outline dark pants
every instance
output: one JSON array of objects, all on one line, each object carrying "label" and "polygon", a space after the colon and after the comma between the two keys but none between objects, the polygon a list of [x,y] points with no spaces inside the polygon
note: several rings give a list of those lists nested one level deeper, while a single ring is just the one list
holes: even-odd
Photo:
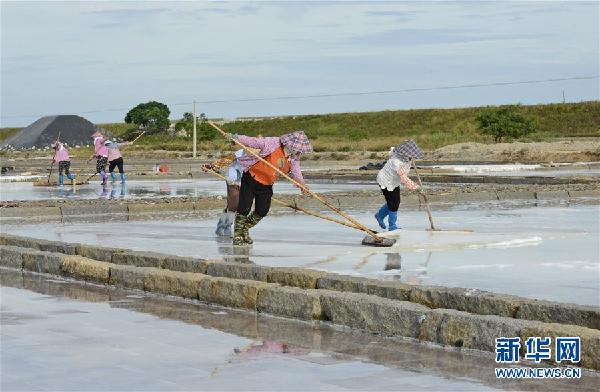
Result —
[{"label": "dark pants", "polygon": [[388,209],[392,212],[397,212],[400,204],[401,197],[400,196],[400,187],[397,187],[390,191],[386,189],[382,189],[382,192],[385,198]]},{"label": "dark pants", "polygon": [[240,186],[238,185],[231,184],[227,184],[227,206],[226,211],[232,212],[236,212],[238,208],[240,193]]},{"label": "dark pants", "polygon": [[109,171],[111,174],[114,170],[116,165],[117,168],[118,166],[119,173],[124,173],[124,166],[122,157],[121,157],[109,162]]},{"label": "dark pants", "polygon": [[60,161],[58,166],[59,170],[59,175],[62,175],[64,170],[65,175],[68,177],[70,177],[70,168],[71,162],[69,161]]},{"label": "dark pants", "polygon": [[254,179],[249,172],[245,172],[242,177],[237,213],[246,216],[250,213],[254,201],[254,212],[261,217],[265,217],[268,213],[270,208],[272,195],[273,195],[272,185],[263,185]]},{"label": "dark pants", "polygon": [[107,157],[103,156],[97,157],[96,168],[97,173],[104,171],[107,163]]}]

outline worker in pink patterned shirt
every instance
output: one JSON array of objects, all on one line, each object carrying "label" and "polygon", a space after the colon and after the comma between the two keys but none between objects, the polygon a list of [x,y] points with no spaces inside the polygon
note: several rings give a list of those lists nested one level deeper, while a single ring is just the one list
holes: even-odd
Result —
[{"label": "worker in pink patterned shirt", "polygon": [[379,172],[377,176],[377,181],[386,201],[374,216],[382,230],[386,228],[384,219],[387,215],[388,221],[388,231],[397,230],[397,212],[399,208],[400,200],[400,186],[403,185],[412,190],[423,191],[408,176],[413,158],[423,158],[423,152],[413,140],[408,140],[390,150],[390,157],[384,166]]},{"label": "worker in pink patterned shirt", "polygon": [[[239,200],[235,220],[233,245],[248,245],[253,243],[248,230],[253,227],[269,213],[273,192],[272,187],[278,176],[278,172],[271,167],[250,154],[246,154],[238,158],[243,174],[241,180]],[[284,173],[288,174],[298,182],[304,185],[304,179],[300,167],[300,154],[312,151],[312,147],[304,131],[297,131],[277,137],[252,137],[241,135],[231,135],[232,138],[237,140],[247,147],[258,150],[258,155]],[[254,203],[254,211],[250,211]]]},{"label": "worker in pink patterned shirt", "polygon": [[70,173],[70,167],[71,163],[68,151],[64,144],[57,140],[54,145],[55,150],[54,161],[58,163],[59,172],[58,181],[58,185],[59,187],[63,186],[64,179],[63,172],[64,172],[69,180],[73,183],[75,177],[76,176]]},{"label": "worker in pink patterned shirt", "polygon": [[102,185],[106,185],[108,176],[106,173],[106,166],[108,162],[108,150],[105,144],[106,138],[100,131],[96,131],[92,136],[94,144],[94,152],[90,160],[93,158],[96,158],[96,172],[100,174]]}]

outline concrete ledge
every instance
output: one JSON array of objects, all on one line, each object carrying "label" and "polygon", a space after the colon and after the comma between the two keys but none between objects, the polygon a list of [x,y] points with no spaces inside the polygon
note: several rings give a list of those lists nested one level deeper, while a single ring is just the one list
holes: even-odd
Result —
[{"label": "concrete ledge", "polygon": [[600,195],[598,191],[590,190],[569,190],[568,192],[569,198],[576,198],[580,197],[591,198],[596,198],[600,197]]},{"label": "concrete ledge", "polygon": [[520,319],[535,320],[550,323],[571,324],[593,329],[600,329],[600,308],[596,307],[572,304],[566,304],[548,301],[538,300],[529,300],[521,304],[517,312],[516,317]]},{"label": "concrete ledge", "polygon": [[61,268],[63,261],[66,256],[62,254],[27,249],[22,253],[23,269],[41,273],[47,273],[57,275],[61,275]]},{"label": "concrete ledge", "polygon": [[414,286],[397,282],[386,282],[374,279],[333,274],[328,274],[317,279],[317,288],[322,289],[346,292],[362,293],[379,296],[384,298],[402,300],[406,301],[409,300],[410,291]]},{"label": "concrete ledge", "polygon": [[152,252],[124,251],[125,252],[113,253],[111,261],[116,264],[137,266],[140,267],[144,267],[161,268],[162,263],[166,256],[163,254]]},{"label": "concrete ledge", "polygon": [[160,268],[171,270],[185,272],[190,272],[206,274],[207,272],[207,267],[211,261],[195,258],[189,257],[167,256],[161,259]]},{"label": "concrete ledge", "polygon": [[541,191],[535,193],[538,200],[551,200],[556,199],[567,200],[569,199],[569,195],[567,191]]},{"label": "concrete ledge", "polygon": [[210,289],[203,285],[199,293],[199,299],[206,302],[219,304],[225,306],[255,310],[257,305],[257,298],[260,290],[271,287],[276,286],[268,283],[249,280],[243,280],[224,278],[210,278]]},{"label": "concrete ledge", "polygon": [[508,295],[496,294],[475,289],[451,288],[436,286],[413,286],[410,290],[409,298],[411,302],[418,303],[431,308],[439,308],[454,309],[467,312],[485,315],[495,315],[514,318],[520,304],[527,300],[522,298]]},{"label": "concrete ledge", "polygon": [[404,301],[392,300],[374,296],[352,293],[344,293],[322,290],[321,295],[321,301],[322,319],[330,321],[335,324],[343,325],[389,336],[399,336],[415,338],[419,337],[420,324],[430,309],[418,304]]},{"label": "concrete ledge", "polygon": [[287,287],[272,286],[260,289],[257,300],[256,307],[258,311],[280,316],[295,318],[303,320],[319,320],[321,317],[320,290],[309,290]]},{"label": "concrete ledge", "polygon": [[261,266],[254,264],[246,264],[231,262],[223,262],[215,261],[207,263],[206,274],[215,277],[224,277],[236,279],[246,279],[267,282],[268,280],[268,275],[272,268]]},{"label": "concrete ledge", "polygon": [[552,337],[552,352],[554,353],[554,346],[556,341],[556,337],[581,337],[581,342],[580,346],[581,350],[581,361],[576,365],[586,368],[600,370],[600,331],[571,325],[543,323],[535,321],[530,321],[525,324],[520,332],[522,344],[530,337]]},{"label": "concrete ledge", "polygon": [[175,271],[153,269],[145,275],[144,285],[145,290],[170,295],[194,299],[200,299],[197,293],[207,291],[210,286],[210,277],[201,274]]},{"label": "concrete ledge", "polygon": [[144,290],[145,288],[145,280],[147,275],[151,272],[155,271],[155,269],[151,268],[138,267],[132,266],[111,264],[110,269],[110,275],[109,284],[120,287],[130,288]]},{"label": "concrete ledge", "polygon": [[123,249],[103,247],[83,244],[78,244],[77,247],[76,254],[80,256],[100,261],[109,262],[113,262],[113,255],[120,253],[128,251]]},{"label": "concrete ledge", "polygon": [[268,273],[268,282],[273,283],[278,283],[285,286],[290,286],[307,289],[316,289],[318,279],[327,276],[329,273],[320,271],[298,268],[274,267]]},{"label": "concrete ledge", "polygon": [[[529,199],[534,200],[536,197],[534,192],[505,192],[499,191],[501,192],[497,192],[498,196],[498,200],[518,200]],[[516,182],[512,182],[510,183],[514,183]]]},{"label": "concrete ledge", "polygon": [[19,269],[23,269],[23,261],[22,257],[23,253],[23,248],[13,246],[5,245],[0,245],[0,266],[11,268]]},{"label": "concrete ledge", "polygon": [[110,279],[110,269],[113,264],[105,262],[90,259],[79,256],[65,256],[60,271],[65,275],[78,279],[95,282],[97,283],[108,284]]},{"label": "concrete ledge", "polygon": [[470,313],[449,309],[436,309],[427,313],[420,330],[419,339],[448,346],[463,348],[477,349],[487,351],[495,351],[495,339],[499,337],[513,337],[520,336],[521,328],[528,322],[509,318],[489,315],[475,315]]},{"label": "concrete ledge", "polygon": [[46,220],[49,218],[55,218],[60,221],[62,217],[60,207],[50,207],[52,206],[45,207],[41,206],[41,207],[1,208],[0,211],[0,217],[5,218],[45,218],[42,220]]}]

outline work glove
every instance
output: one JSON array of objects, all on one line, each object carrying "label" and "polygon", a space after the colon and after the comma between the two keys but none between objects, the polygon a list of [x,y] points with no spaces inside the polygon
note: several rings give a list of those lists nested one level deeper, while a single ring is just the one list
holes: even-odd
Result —
[{"label": "work glove", "polygon": [[201,169],[205,172],[211,171],[214,170],[214,166],[211,164],[205,164],[201,166]]}]

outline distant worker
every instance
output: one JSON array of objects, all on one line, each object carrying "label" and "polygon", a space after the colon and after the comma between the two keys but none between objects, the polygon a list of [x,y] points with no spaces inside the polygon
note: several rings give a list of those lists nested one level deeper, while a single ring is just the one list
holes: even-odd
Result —
[{"label": "distant worker", "polygon": [[386,229],[384,218],[388,216],[388,231],[397,230],[397,213],[400,203],[400,186],[401,184],[412,190],[417,190],[421,193],[422,191],[408,176],[413,158],[423,158],[423,152],[414,140],[407,140],[395,147],[390,148],[390,157],[384,166],[379,172],[377,176],[377,182],[383,194],[386,201],[375,215],[375,218],[382,229]]},{"label": "distant worker", "polygon": [[231,228],[235,220],[235,217],[239,202],[240,186],[242,175],[242,167],[238,159],[244,155],[244,150],[241,149],[210,164],[203,165],[202,169],[205,171],[212,170],[217,170],[227,166],[227,178],[226,182],[227,190],[227,204],[220,216],[215,233],[219,236],[226,236],[230,237],[233,235]]},{"label": "distant worker", "polygon": [[[253,242],[248,231],[269,213],[273,192],[272,188],[279,175],[275,170],[252,155],[247,154],[239,158],[243,173],[241,180],[240,197],[235,222],[233,245],[239,245],[252,244]],[[303,131],[297,131],[278,137],[252,137],[241,135],[231,135],[232,138],[237,140],[247,147],[259,149],[258,155],[263,158],[284,173],[289,174],[297,181],[304,185],[304,181],[300,166],[300,154],[312,152],[312,147],[308,138]],[[250,212],[254,202],[254,212]]]},{"label": "distant worker", "polygon": [[70,168],[71,164],[69,155],[67,149],[64,144],[57,140],[54,146],[55,150],[54,161],[58,163],[59,176],[58,177],[58,186],[62,188],[64,180],[63,172],[71,182],[73,185],[75,177],[76,176],[70,173]]},{"label": "distant worker", "polygon": [[134,143],[126,142],[128,141],[119,143],[114,140],[112,141],[108,140],[104,142],[108,152],[108,156],[109,172],[111,177],[112,183],[116,183],[116,175],[114,172],[115,167],[118,167],[121,179],[121,183],[125,183],[126,175],[125,175],[123,158],[119,148],[126,145],[131,145]]},{"label": "distant worker", "polygon": [[106,185],[108,177],[106,173],[106,167],[108,160],[108,150],[105,144],[106,140],[104,136],[100,131],[96,131],[92,136],[94,143],[94,152],[90,160],[93,158],[96,158],[96,172],[100,174],[101,180],[101,185]]}]

